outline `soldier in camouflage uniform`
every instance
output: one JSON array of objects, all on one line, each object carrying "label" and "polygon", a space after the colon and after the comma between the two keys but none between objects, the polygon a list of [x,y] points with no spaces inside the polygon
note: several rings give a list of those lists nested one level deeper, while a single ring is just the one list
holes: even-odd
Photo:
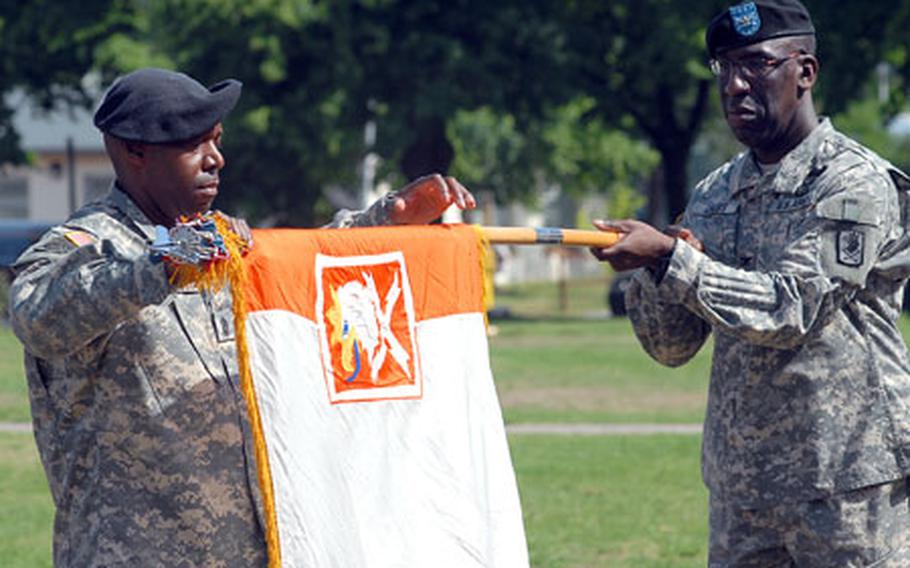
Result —
[{"label": "soldier in camouflage uniform", "polygon": [[[168,283],[168,266],[148,253],[157,225],[172,226],[178,215],[207,211],[217,193],[218,173],[225,161],[219,150],[222,118],[232,109],[240,93],[240,83],[229,80],[207,89],[186,75],[146,68],[123,77],[108,92],[95,117],[118,175],[107,197],[76,212],[64,224],[49,231],[17,260],[11,293],[11,318],[14,330],[23,343],[36,440],[55,504],[54,561],[58,567],[254,567],[267,565],[262,513],[248,414],[239,388],[229,292],[203,293],[191,288],[176,289]],[[335,219],[336,226],[425,222],[438,216],[451,203],[473,208],[473,197],[454,180],[434,176],[421,179],[362,213],[344,212]]]},{"label": "soldier in camouflage uniform", "polygon": [[810,95],[818,72],[813,28],[807,10],[795,0],[757,0],[732,7],[718,15],[708,27],[707,41],[728,125],[748,149],[707,176],[696,188],[678,229],[664,234],[639,221],[599,222],[600,228],[626,233],[617,246],[592,252],[618,269],[644,268],[635,275],[625,298],[630,318],[641,344],[654,359],[671,367],[686,363],[714,333],[714,348],[702,452],[702,474],[710,493],[710,567],[820,566],[910,566],[910,521],[906,478],[910,472],[910,364],[906,346],[897,328],[904,285],[910,271],[910,236],[907,231],[910,181],[902,172],[816,116]]}]

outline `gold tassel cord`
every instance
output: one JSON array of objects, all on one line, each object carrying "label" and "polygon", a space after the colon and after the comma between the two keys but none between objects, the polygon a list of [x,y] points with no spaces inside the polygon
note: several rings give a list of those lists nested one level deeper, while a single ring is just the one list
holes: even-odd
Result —
[{"label": "gold tassel cord", "polygon": [[487,234],[485,231],[486,227],[475,225],[473,227],[477,240],[477,246],[478,260],[480,264],[480,276],[484,279],[483,288],[483,298],[482,303],[484,308],[483,310],[485,328],[489,331],[489,322],[487,304],[490,299],[489,295],[493,293],[493,289],[488,289],[486,282],[486,275],[488,259],[491,251],[491,244]]},{"label": "gold tassel cord", "polygon": [[203,266],[179,265],[172,269],[171,282],[178,287],[194,285],[201,291],[219,291],[228,283],[232,294],[236,349],[240,376],[240,387],[246,403],[252,430],[259,485],[262,496],[266,526],[265,531],[269,568],[279,568],[282,564],[273,485],[262,421],[251,372],[249,352],[246,337],[246,303],[245,299],[246,281],[246,271],[242,255],[246,244],[242,238],[230,229],[228,221],[221,215],[215,214],[214,220],[228,252],[228,259],[221,261],[211,262]]}]

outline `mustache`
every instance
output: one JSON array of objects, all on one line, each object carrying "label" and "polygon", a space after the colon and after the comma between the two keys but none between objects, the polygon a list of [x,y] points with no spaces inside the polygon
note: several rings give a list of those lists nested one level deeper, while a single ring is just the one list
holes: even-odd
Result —
[{"label": "mustache", "polygon": [[725,101],[724,108],[727,112],[739,112],[743,111],[757,113],[761,106],[758,102],[749,97],[740,97],[742,98],[729,99]]}]

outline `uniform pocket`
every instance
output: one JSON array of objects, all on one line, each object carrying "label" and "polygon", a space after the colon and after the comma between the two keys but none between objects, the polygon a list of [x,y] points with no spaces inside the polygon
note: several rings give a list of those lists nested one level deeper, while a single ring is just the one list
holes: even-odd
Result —
[{"label": "uniform pocket", "polygon": [[[131,401],[132,412],[140,412],[152,416],[180,413],[181,409],[212,397],[217,388],[216,378],[197,348],[197,344],[205,346],[206,338],[191,338],[184,329],[171,301],[167,301],[162,305],[145,307],[137,318],[119,327],[109,340],[105,356],[108,372],[113,373],[113,381],[105,381],[103,388],[115,407],[118,401]],[[223,378],[223,364],[214,369],[221,369]]]},{"label": "uniform pocket", "polygon": [[687,226],[704,245],[706,254],[711,258],[732,266],[738,266],[737,251],[737,229],[739,204],[731,202],[716,205],[708,204],[693,205],[687,213]]},{"label": "uniform pocket", "polygon": [[813,194],[794,196],[775,196],[767,206],[765,215],[763,217],[760,239],[758,265],[766,270],[777,271],[790,271],[788,267],[794,264],[794,254],[797,258],[795,264],[801,266],[807,257],[812,255],[816,249],[815,240],[812,236],[813,227],[812,218]]},{"label": "uniform pocket", "polygon": [[230,321],[223,309],[217,310],[207,304],[202,295],[197,292],[175,293],[170,307],[179,331],[187,340],[213,379],[219,382],[226,380],[225,358],[228,348],[232,347],[234,337],[232,324],[220,333],[215,331],[220,327],[216,320],[222,320],[223,327],[225,320]]}]

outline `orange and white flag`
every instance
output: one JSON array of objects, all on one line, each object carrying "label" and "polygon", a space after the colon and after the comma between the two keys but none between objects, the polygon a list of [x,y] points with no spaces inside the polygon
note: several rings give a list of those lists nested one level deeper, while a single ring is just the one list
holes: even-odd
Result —
[{"label": "orange and white flag", "polygon": [[273,507],[271,537],[280,549],[281,565],[291,567],[482,567],[521,568],[529,565],[517,488],[489,363],[483,307],[482,249],[476,231],[463,225],[336,230],[256,230],[255,247],[247,259],[246,346],[272,484],[263,490]]}]

